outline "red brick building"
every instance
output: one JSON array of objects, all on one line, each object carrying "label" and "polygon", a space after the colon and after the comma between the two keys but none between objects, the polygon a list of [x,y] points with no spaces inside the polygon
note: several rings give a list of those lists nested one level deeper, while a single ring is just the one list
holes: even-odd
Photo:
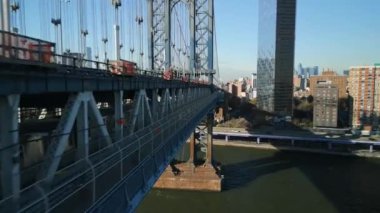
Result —
[{"label": "red brick building", "polygon": [[358,128],[362,128],[366,130],[371,130],[374,126],[377,130],[379,126],[380,108],[380,66],[359,66],[357,67],[351,67],[349,75],[349,92],[351,100],[351,111],[350,115],[352,126]]}]

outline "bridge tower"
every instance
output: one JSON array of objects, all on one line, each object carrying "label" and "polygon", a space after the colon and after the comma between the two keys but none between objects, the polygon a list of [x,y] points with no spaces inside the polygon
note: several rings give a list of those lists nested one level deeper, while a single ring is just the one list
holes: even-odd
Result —
[{"label": "bridge tower", "polygon": [[[180,3],[187,4],[189,18],[190,46],[190,61],[188,69],[190,71],[192,80],[197,80],[202,73],[207,77],[208,84],[213,85],[214,63],[214,0],[148,0],[148,40],[149,52],[148,56],[150,69],[163,71],[171,68],[172,64],[172,43],[171,32],[172,28],[171,17],[175,6]],[[212,134],[214,118],[214,110],[209,112],[204,120],[206,125],[198,127],[192,134],[189,141],[190,158],[186,164],[170,165],[156,185],[159,188],[169,188],[219,191],[221,187],[220,180],[214,169],[212,154]],[[211,177],[209,183],[203,182],[199,184],[199,180],[206,175]],[[205,159],[201,160],[197,159],[197,153],[201,151],[205,152]],[[204,136],[206,140],[200,140],[200,135]],[[173,175],[177,176],[181,181],[177,179],[172,179]],[[202,165],[197,168],[196,165],[201,161]],[[178,176],[178,172],[185,174]]]},{"label": "bridge tower", "polygon": [[190,45],[190,63],[188,68],[192,74],[199,73],[205,73],[208,77],[208,82],[212,85],[212,77],[214,70],[214,50],[213,46],[214,42],[214,0],[148,0],[148,45],[149,51],[148,55],[149,63],[149,68],[152,70],[162,70],[170,68],[172,63],[171,56],[172,55],[170,46],[172,42],[171,34],[172,26],[171,19],[172,11],[176,4],[181,3],[188,4],[189,11]]}]

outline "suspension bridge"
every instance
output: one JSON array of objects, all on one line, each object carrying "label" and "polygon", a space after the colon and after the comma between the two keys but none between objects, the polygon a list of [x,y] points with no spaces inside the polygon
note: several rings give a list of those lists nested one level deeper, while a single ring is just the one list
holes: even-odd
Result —
[{"label": "suspension bridge", "polygon": [[194,130],[203,119],[207,118],[209,136],[202,150],[206,152],[206,162],[211,164],[212,128],[213,112],[221,96],[218,87],[219,81],[213,0],[37,0],[33,1],[19,0],[1,0],[0,47],[0,212],[126,212],[132,212],[149,191],[190,135],[194,140]]}]

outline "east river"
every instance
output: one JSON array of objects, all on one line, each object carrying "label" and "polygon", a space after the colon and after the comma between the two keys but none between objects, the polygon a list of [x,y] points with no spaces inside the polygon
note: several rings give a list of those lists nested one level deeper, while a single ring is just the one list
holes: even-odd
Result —
[{"label": "east river", "polygon": [[215,159],[223,164],[224,183],[222,192],[218,193],[160,190],[152,190],[136,211],[140,213],[151,212],[233,212],[290,213],[321,212],[325,213],[334,212],[360,212],[371,213],[380,212],[380,159],[371,159],[293,152],[270,151],[245,148],[216,146],[214,150]]}]

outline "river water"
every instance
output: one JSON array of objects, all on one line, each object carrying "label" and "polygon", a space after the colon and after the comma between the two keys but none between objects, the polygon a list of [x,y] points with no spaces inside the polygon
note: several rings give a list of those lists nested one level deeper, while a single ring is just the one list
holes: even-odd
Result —
[{"label": "river water", "polygon": [[360,212],[371,213],[380,212],[380,160],[349,157],[333,156],[318,154],[261,150],[246,148],[216,146],[214,150],[215,158],[223,164],[224,183],[222,192],[218,193],[208,192],[199,192],[160,190],[152,190],[136,211],[141,213],[150,212],[247,212],[300,213],[321,212],[325,213],[334,212]]}]

